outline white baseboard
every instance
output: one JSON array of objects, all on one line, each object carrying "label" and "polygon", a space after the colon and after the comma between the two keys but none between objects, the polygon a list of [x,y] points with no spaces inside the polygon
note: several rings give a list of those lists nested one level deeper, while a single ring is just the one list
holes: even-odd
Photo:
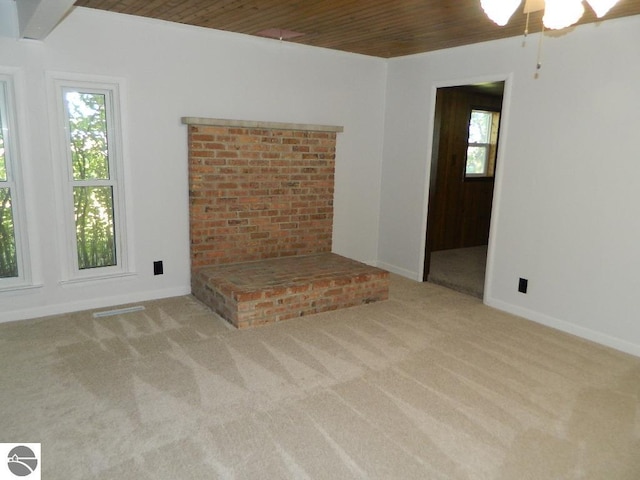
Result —
[{"label": "white baseboard", "polygon": [[191,293],[190,287],[176,287],[163,290],[156,290],[131,294],[102,298],[89,299],[84,301],[61,304],[47,305],[24,309],[3,313],[0,323],[2,323],[37,318],[68,313],[73,312],[98,309],[139,302],[171,297],[186,295]]},{"label": "white baseboard", "polygon": [[614,349],[629,354],[640,357],[640,345],[590,329],[534,311],[497,300],[485,298],[484,303],[489,306],[524,318],[532,321],[579,337]]},{"label": "white baseboard", "polygon": [[379,268],[383,269],[395,274],[411,279],[411,280],[422,281],[419,277],[419,273],[401,268],[387,263],[378,261],[375,266]]}]

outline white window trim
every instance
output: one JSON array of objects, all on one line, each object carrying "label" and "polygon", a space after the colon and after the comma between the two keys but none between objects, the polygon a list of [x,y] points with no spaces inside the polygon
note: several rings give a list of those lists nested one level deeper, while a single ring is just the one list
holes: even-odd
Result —
[{"label": "white window trim", "polygon": [[33,288],[32,281],[31,263],[29,251],[28,230],[26,214],[26,207],[22,165],[23,159],[23,152],[21,148],[21,131],[24,126],[18,120],[17,101],[18,91],[16,78],[19,74],[18,70],[0,68],[0,80],[5,84],[5,102],[2,114],[6,124],[0,128],[6,128],[5,135],[5,148],[9,153],[6,166],[9,180],[7,184],[11,189],[12,201],[12,210],[17,257],[18,271],[18,277],[0,278],[0,292]]},{"label": "white window trim", "polygon": [[[61,247],[61,284],[71,286],[101,280],[116,279],[135,274],[130,269],[132,263],[131,227],[127,219],[128,199],[126,184],[127,173],[125,158],[125,140],[123,124],[123,102],[124,80],[120,78],[82,75],[56,72],[47,72],[47,82],[49,91],[52,145],[57,197],[58,213],[60,220],[59,238]],[[78,266],[73,203],[73,189],[66,114],[62,95],[65,89],[85,89],[92,92],[110,91],[111,101],[111,124],[108,124],[110,138],[109,142],[110,156],[112,156],[115,177],[114,200],[114,222],[116,230],[116,239],[117,265],[80,270]]]}]

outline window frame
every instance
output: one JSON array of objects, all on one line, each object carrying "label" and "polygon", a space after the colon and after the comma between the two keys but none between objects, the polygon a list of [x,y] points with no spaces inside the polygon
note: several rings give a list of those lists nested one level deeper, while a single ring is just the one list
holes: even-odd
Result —
[{"label": "window frame", "polygon": [[[125,167],[123,151],[122,105],[121,101],[122,79],[89,78],[60,74],[49,74],[52,100],[55,104],[55,141],[58,153],[55,159],[55,169],[59,178],[59,196],[62,230],[60,234],[64,263],[62,270],[62,284],[71,283],[130,275],[130,246],[128,242],[125,196]],[[73,177],[73,167],[71,150],[68,112],[65,103],[65,93],[71,91],[105,95],[106,118],[109,158],[109,180],[76,181]],[[74,188],[83,186],[111,186],[113,198],[113,216],[116,257],[116,265],[79,269],[77,232],[75,219]]]},{"label": "window frame", "polygon": [[[467,135],[465,153],[465,160],[463,166],[463,175],[464,181],[490,181],[494,179],[496,170],[498,143],[499,139],[501,116],[501,109],[483,106],[472,106],[469,111],[467,123]],[[474,111],[492,113],[491,125],[489,133],[489,143],[481,143],[469,142],[469,129],[472,115]],[[485,172],[478,174],[467,174],[468,152],[469,147],[476,147],[485,148],[486,156]],[[494,129],[495,124],[495,142],[491,142]],[[497,115],[497,122],[494,120]]]},{"label": "window frame", "polygon": [[0,69],[0,88],[3,97],[0,101],[1,116],[0,127],[3,131],[3,137],[5,152],[5,166],[7,174],[6,184],[3,180],[1,188],[9,188],[11,192],[11,208],[12,212],[18,276],[0,278],[0,291],[28,288],[32,281],[27,226],[24,185],[21,165],[22,161],[22,152],[20,146],[21,141],[17,113],[16,71]]}]

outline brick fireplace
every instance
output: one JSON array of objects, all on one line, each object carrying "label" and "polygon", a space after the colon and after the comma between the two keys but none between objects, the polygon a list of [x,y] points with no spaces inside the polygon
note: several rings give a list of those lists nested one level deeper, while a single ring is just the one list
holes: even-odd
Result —
[{"label": "brick fireplace", "polygon": [[385,299],[388,294],[388,273],[331,253],[336,137],[342,127],[223,120],[186,117],[181,120],[188,125],[190,226],[192,293],[237,327],[244,328],[317,312]]}]

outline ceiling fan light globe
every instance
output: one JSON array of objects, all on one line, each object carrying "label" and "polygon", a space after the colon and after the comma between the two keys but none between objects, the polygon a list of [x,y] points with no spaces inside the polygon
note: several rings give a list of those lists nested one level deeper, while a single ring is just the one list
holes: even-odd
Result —
[{"label": "ceiling fan light globe", "polygon": [[617,4],[619,0],[587,0],[587,2],[595,12],[598,18],[600,18],[607,14],[611,8]]},{"label": "ceiling fan light globe", "polygon": [[546,28],[551,29],[562,29],[571,26],[580,20],[584,12],[584,8],[582,0],[545,0],[545,9],[543,17],[543,23]]},{"label": "ceiling fan light globe", "polygon": [[520,4],[522,0],[481,0],[481,5],[487,16],[499,26],[505,26],[508,22],[513,14]]}]

